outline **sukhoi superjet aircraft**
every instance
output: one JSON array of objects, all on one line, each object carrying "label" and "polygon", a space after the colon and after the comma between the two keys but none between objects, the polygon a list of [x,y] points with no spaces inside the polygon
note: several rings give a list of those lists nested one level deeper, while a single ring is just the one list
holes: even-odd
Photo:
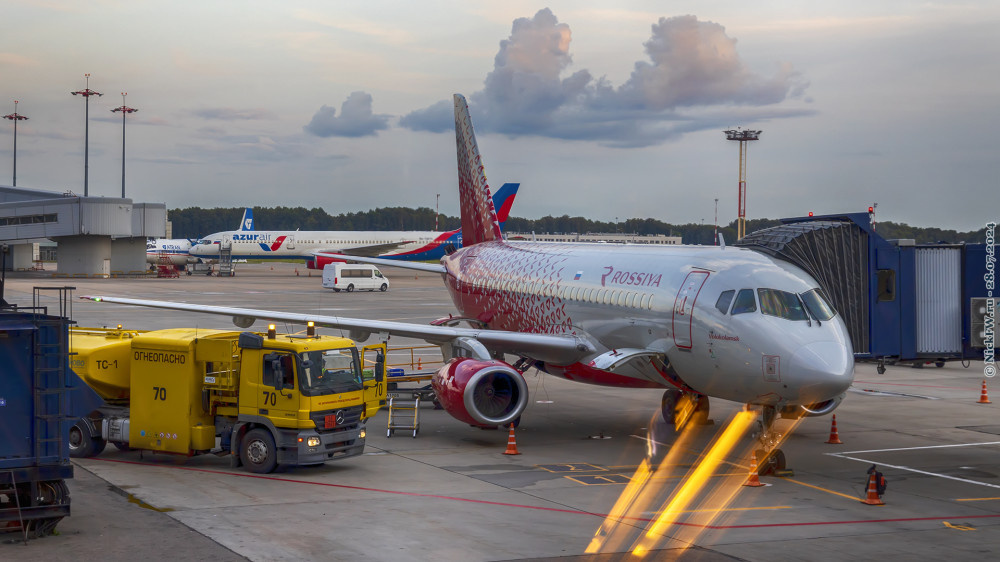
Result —
[{"label": "sukhoi superjet aircraft", "polygon": [[707,417],[710,397],[742,402],[761,413],[761,442],[774,444],[772,424],[777,416],[825,415],[838,407],[853,379],[853,353],[845,324],[819,288],[819,283],[800,268],[751,249],[721,245],[654,247],[639,245],[516,243],[503,241],[465,98],[454,96],[458,162],[458,183],[464,246],[443,257],[437,265],[356,258],[365,261],[439,273],[459,314],[428,325],[264,310],[109,297],[84,297],[107,302],[228,315],[242,328],[259,319],[342,328],[359,341],[380,333],[416,338],[440,345],[447,361],[432,381],[441,405],[456,419],[477,426],[501,426],[518,421],[528,402],[528,386],[521,373],[532,367],[565,379],[604,386],[658,389],[663,392],[663,419],[673,423],[682,399],[696,408],[694,417]]}]

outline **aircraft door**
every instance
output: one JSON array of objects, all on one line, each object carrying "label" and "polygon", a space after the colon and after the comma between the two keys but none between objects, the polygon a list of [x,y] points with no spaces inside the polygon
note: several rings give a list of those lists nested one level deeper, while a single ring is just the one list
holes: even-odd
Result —
[{"label": "aircraft door", "polygon": [[672,313],[672,330],[675,344],[678,348],[690,350],[693,345],[692,334],[694,305],[702,287],[710,273],[706,271],[692,271],[689,272],[677,293]]},{"label": "aircraft door", "polygon": [[227,234],[223,234],[222,236],[220,245],[222,250],[231,250],[232,246],[232,240],[231,235]]},{"label": "aircraft door", "polygon": [[285,245],[287,249],[294,249],[295,247],[295,239],[294,235],[291,235],[287,236]]},{"label": "aircraft door", "polygon": [[362,348],[362,373],[365,408],[364,419],[374,416],[380,407],[385,403],[387,383],[385,379],[386,375],[386,343],[366,346]]}]

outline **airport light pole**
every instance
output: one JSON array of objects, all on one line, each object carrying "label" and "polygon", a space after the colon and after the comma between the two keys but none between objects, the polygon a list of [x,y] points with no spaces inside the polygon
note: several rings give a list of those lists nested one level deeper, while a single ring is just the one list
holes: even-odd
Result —
[{"label": "airport light pole", "polygon": [[94,95],[101,96],[104,94],[89,89],[89,81],[90,73],[85,73],[87,87],[83,90],[71,92],[72,95],[80,95],[84,97],[86,110],[85,111],[85,167],[84,190],[84,197],[89,195],[88,181],[89,171],[89,97]]},{"label": "airport light pole", "polygon": [[739,128],[725,131],[728,140],[738,141],[740,146],[739,153],[739,182],[738,205],[738,228],[737,239],[742,239],[745,235],[746,187],[746,154],[748,148],[747,143],[759,139],[760,130],[743,130]]},{"label": "airport light pole", "polygon": [[137,109],[126,106],[125,103],[126,92],[122,92],[123,103],[122,107],[118,107],[111,110],[113,112],[122,112],[122,118],[123,131],[122,140],[122,198],[125,199],[125,153],[126,145],[125,141],[126,137],[126,115],[138,111]]},{"label": "airport light pole", "polygon": [[714,235],[715,245],[719,245],[718,234],[718,203],[719,199],[715,197],[715,226]]},{"label": "airport light pole", "polygon": [[27,120],[29,117],[17,114],[17,108],[18,100],[14,100],[15,107],[15,111],[11,114],[3,116],[6,119],[13,121],[14,125],[13,159],[13,176],[12,185],[16,187],[16,166],[17,144],[17,123],[21,120]]}]

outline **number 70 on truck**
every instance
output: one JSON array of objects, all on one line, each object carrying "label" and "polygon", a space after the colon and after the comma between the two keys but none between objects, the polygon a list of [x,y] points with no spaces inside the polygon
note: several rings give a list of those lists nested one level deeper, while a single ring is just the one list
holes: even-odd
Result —
[{"label": "number 70 on truck", "polygon": [[265,333],[196,329],[172,329],[153,331],[79,328],[71,329],[71,368],[105,400],[103,406],[75,423],[70,434],[70,455],[83,458],[101,453],[109,441],[121,450],[138,449],[188,456],[206,453],[230,456],[233,465],[258,473],[272,472],[278,465],[303,466],[360,455],[364,449],[366,434],[365,422],[385,403],[385,343],[359,348],[348,338],[316,335],[311,325],[304,334],[277,335],[272,327]]}]

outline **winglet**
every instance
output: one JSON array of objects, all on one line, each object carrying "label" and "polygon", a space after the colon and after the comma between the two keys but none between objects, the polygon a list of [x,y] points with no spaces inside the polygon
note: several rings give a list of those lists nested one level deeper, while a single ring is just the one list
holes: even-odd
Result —
[{"label": "winglet", "polygon": [[460,94],[454,94],[455,125],[458,167],[459,195],[461,212],[462,242],[464,247],[488,241],[503,240],[478,148],[466,99]]},{"label": "winglet", "polygon": [[246,207],[243,217],[240,224],[239,231],[254,231],[253,217],[253,213],[252,208]]}]

